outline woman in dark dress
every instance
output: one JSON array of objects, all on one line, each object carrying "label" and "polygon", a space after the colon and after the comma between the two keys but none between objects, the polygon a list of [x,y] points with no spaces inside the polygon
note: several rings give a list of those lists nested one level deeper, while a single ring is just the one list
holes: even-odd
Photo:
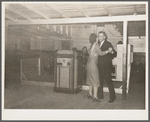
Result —
[{"label": "woman in dark dress", "polygon": [[89,55],[88,54],[87,47],[83,47],[82,49],[82,53],[83,63],[83,80],[82,85],[85,85],[86,83],[86,69],[85,68],[88,58]]}]

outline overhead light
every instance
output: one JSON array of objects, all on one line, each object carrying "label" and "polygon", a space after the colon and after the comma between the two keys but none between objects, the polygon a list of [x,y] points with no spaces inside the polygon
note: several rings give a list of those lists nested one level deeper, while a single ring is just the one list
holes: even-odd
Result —
[{"label": "overhead light", "polygon": [[54,30],[55,32],[56,30],[56,25],[53,26]]}]

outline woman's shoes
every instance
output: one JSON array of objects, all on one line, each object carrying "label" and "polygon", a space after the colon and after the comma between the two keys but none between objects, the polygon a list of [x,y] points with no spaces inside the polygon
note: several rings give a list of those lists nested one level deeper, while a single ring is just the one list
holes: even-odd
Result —
[{"label": "woman's shoes", "polygon": [[100,99],[93,97],[93,102],[101,102]]},{"label": "woman's shoes", "polygon": [[88,99],[92,98],[90,99],[93,99],[93,102],[101,102],[100,99],[94,97],[89,94],[87,96]]},{"label": "woman's shoes", "polygon": [[87,96],[88,99],[92,98],[90,99],[93,99],[93,95],[92,97],[89,93]]}]

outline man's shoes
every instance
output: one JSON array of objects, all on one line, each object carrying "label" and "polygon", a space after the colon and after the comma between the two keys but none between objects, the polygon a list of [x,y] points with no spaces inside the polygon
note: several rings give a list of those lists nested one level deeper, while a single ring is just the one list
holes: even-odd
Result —
[{"label": "man's shoes", "polygon": [[117,98],[115,96],[114,98],[110,98],[108,102],[111,103]]},{"label": "man's shoes", "polygon": [[97,97],[99,98],[97,99],[104,99],[104,96],[102,95]]},{"label": "man's shoes", "polygon": [[93,102],[101,102],[100,99],[93,97]]},{"label": "man's shoes", "polygon": [[104,99],[104,97],[102,96],[100,97],[98,98],[100,99]]}]

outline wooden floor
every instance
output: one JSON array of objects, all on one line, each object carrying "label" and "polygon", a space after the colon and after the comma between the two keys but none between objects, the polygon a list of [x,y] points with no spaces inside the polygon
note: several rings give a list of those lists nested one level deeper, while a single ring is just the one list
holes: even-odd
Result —
[{"label": "wooden floor", "polygon": [[132,84],[132,88],[128,95],[127,94],[127,99],[126,101],[122,100],[122,95],[120,94],[116,94],[116,100],[112,103],[108,103],[109,98],[109,94],[108,93],[104,93],[104,99],[99,102],[94,102],[90,99],[87,99],[87,97],[88,91],[82,91],[77,94],[56,93],[53,91],[53,87],[32,85],[24,85],[20,84],[18,78],[17,80],[15,75],[13,75],[14,79],[12,78],[11,82],[9,83],[5,89],[4,96],[4,109],[145,109],[145,89],[144,84],[143,82],[139,83],[134,83]]}]

